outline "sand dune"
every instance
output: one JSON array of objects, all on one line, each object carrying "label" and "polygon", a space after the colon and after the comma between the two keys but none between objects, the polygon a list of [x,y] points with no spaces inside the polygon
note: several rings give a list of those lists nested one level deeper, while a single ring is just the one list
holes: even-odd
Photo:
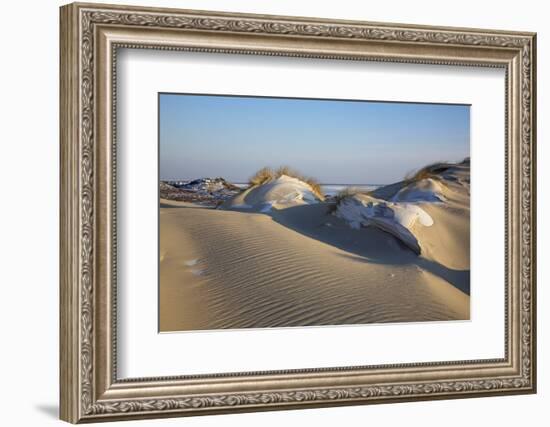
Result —
[{"label": "sand dune", "polygon": [[[418,173],[418,177],[385,187],[367,194],[349,192],[339,197],[335,210],[335,215],[345,220],[353,228],[374,227],[392,235],[418,255],[422,254],[422,246],[437,243],[437,250],[432,255],[446,254],[451,256],[446,259],[461,260],[458,264],[469,265],[469,163],[456,165],[439,164],[430,166]],[[434,223],[438,224],[435,234],[427,231]],[[447,246],[442,247],[440,234],[445,234],[443,241],[448,241]],[[449,217],[455,217],[454,223],[449,223]],[[439,218],[436,222],[429,211]],[[449,244],[455,250],[449,252]],[[452,230],[458,230],[451,237]],[[439,171],[435,174],[432,169]],[[459,246],[452,242],[459,242]]]},{"label": "sand dune", "polygon": [[[160,331],[234,328],[249,328],[469,319],[469,197],[462,184],[456,181],[445,185],[445,203],[426,204],[422,207],[434,221],[432,226],[413,225],[412,230],[422,244],[422,255],[418,256],[390,234],[373,227],[353,229],[346,220],[336,217],[327,203],[296,203],[282,208],[275,205],[268,213],[259,211],[210,209],[183,202],[161,200],[160,217]],[[236,205],[247,203],[243,197]]]},{"label": "sand dune", "polygon": [[227,209],[246,209],[265,213],[270,212],[273,208],[278,209],[283,209],[298,205],[309,204],[313,204],[321,201],[312,188],[308,184],[293,177],[283,175],[275,179],[262,185],[252,186],[232,199],[224,203],[220,208]]}]

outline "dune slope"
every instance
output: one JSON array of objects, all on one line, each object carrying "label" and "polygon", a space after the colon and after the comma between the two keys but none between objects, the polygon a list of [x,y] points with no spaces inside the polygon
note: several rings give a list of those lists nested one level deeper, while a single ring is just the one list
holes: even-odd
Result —
[{"label": "dune slope", "polygon": [[315,193],[312,187],[306,183],[296,178],[284,175],[262,185],[252,186],[237,196],[221,205],[221,209],[243,209],[268,213],[274,208],[279,209],[283,209],[298,205],[319,203],[320,199]]},{"label": "dune slope", "polygon": [[[469,298],[467,289],[460,289],[469,274],[469,263],[448,254],[438,254],[438,248],[425,246],[423,256],[418,257],[389,234],[374,228],[351,229],[345,221],[332,215],[325,203],[299,203],[283,209],[275,209],[270,213],[208,209],[187,203],[161,200],[160,218],[160,331],[232,328],[251,328],[464,319],[469,319]],[[451,212],[441,215],[430,206],[429,214],[436,217],[436,225],[425,229],[437,234],[437,239],[444,228],[449,235],[444,240],[452,243],[462,226],[461,212]]]}]

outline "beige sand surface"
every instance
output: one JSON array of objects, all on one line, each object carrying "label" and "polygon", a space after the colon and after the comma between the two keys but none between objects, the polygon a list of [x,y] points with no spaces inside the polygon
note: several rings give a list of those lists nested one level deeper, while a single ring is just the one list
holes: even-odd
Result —
[{"label": "beige sand surface", "polygon": [[281,209],[274,208],[267,213],[242,210],[220,210],[201,207],[189,203],[160,200],[160,331],[232,328],[252,328],[470,319],[469,282],[469,192],[458,182],[445,187],[446,203],[422,205],[435,222],[432,227],[412,226],[423,249],[419,257],[390,235],[373,227],[353,229],[343,220],[332,215],[328,203],[299,204]]}]

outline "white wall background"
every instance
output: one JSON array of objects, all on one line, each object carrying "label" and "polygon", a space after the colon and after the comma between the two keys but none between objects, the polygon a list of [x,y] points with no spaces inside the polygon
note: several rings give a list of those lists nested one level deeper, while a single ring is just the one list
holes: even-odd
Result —
[{"label": "white wall background", "polygon": [[[58,77],[58,8],[62,3],[57,0],[11,2],[3,4],[1,25],[2,55],[0,86],[0,186],[2,205],[0,211],[0,325],[2,348],[0,352],[0,393],[2,425],[44,426],[62,424],[57,419],[58,385]],[[259,413],[150,421],[127,422],[123,426],[172,425],[203,426],[356,425],[398,425],[403,422],[413,426],[515,425],[546,426],[550,401],[550,376],[547,368],[550,352],[550,341],[546,328],[550,320],[550,293],[546,287],[550,272],[545,260],[550,254],[550,245],[542,236],[550,236],[550,200],[548,196],[550,151],[544,141],[548,138],[549,128],[542,118],[550,115],[550,94],[545,76],[550,75],[550,35],[544,3],[533,0],[484,2],[467,0],[456,2],[395,0],[386,2],[275,0],[262,2],[242,0],[161,0],[133,0],[132,4],[303,16],[534,31],[538,31],[539,203],[538,209],[539,269],[538,280],[539,322],[539,395],[504,397]]]}]

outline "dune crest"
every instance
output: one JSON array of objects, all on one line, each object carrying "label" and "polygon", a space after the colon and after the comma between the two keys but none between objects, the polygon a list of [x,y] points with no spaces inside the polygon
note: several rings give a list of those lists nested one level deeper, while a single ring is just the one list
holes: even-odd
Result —
[{"label": "dune crest", "polygon": [[226,201],[216,210],[197,203],[161,199],[160,216],[160,331],[169,331],[333,325],[444,320],[464,320],[470,318],[470,162],[455,165],[439,164],[420,172],[414,177],[365,193],[349,190],[333,198],[322,199],[312,186],[299,178],[263,170],[255,184]]},{"label": "dune crest", "polygon": [[463,209],[469,201],[470,165],[469,159],[457,164],[439,163],[423,168],[412,177],[398,183],[382,187],[368,194],[357,193],[353,194],[344,193],[339,199],[334,214],[338,217],[346,220],[351,227],[357,229],[361,227],[375,227],[394,236],[419,256],[422,251],[422,229],[417,227],[417,223],[427,228],[434,224],[434,218],[422,208],[428,205],[442,206],[444,209],[453,205],[456,209]]},{"label": "dune crest", "polygon": [[392,197],[392,202],[442,202],[446,201],[446,197],[444,195],[444,188],[441,183],[432,178],[425,178],[405,186]]},{"label": "dune crest", "polygon": [[430,215],[418,206],[412,204],[406,203],[401,204],[388,202],[365,195],[358,194],[353,196],[345,198],[339,202],[336,208],[335,215],[347,221],[352,228],[359,229],[361,226],[366,227],[372,226],[390,234],[397,238],[417,254],[421,254],[421,248],[419,243],[412,231],[412,228],[417,221],[424,226],[429,226],[433,225],[433,220]]},{"label": "dune crest", "polygon": [[342,220],[328,213],[324,203],[306,204],[274,211],[269,215],[257,212],[201,208],[185,202],[165,201],[160,228],[161,249],[166,253],[160,272],[160,331],[308,326],[452,320],[469,319],[469,297],[466,290],[468,275],[462,266],[450,269],[431,260],[418,257],[411,251],[400,247],[392,236],[375,228],[352,229]]},{"label": "dune crest", "polygon": [[307,204],[313,204],[322,201],[315,193],[312,187],[307,183],[296,178],[285,175],[281,175],[280,177],[250,188],[221,205],[221,209],[247,209],[265,213],[270,212],[272,208],[280,209]]}]

